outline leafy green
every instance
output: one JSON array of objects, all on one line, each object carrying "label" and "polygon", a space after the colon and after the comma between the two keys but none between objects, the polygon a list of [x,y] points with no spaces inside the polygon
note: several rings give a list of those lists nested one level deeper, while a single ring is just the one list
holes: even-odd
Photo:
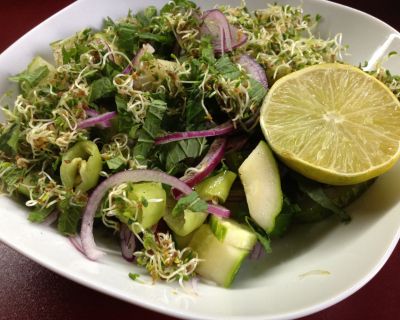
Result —
[{"label": "leafy green", "polygon": [[82,207],[77,205],[72,205],[69,197],[66,198],[58,202],[58,208],[60,212],[57,227],[59,232],[65,235],[75,235],[77,232],[82,212]]},{"label": "leafy green", "polygon": [[113,158],[105,161],[109,169],[112,170],[116,170],[122,167],[125,163],[125,159],[121,156],[118,156]]},{"label": "leafy green", "polygon": [[45,221],[45,220],[50,214],[54,209],[53,207],[48,207],[50,208],[38,208],[30,212],[28,216],[28,220],[32,222],[41,223]]},{"label": "leafy green", "polygon": [[20,132],[19,125],[17,123],[13,124],[13,125],[0,135],[0,150],[4,151],[6,153],[12,154],[16,154],[18,150],[18,143],[20,136]]},{"label": "leafy green", "polygon": [[284,235],[288,229],[292,221],[294,215],[301,210],[299,206],[295,203],[292,203],[290,199],[286,196],[284,194],[283,201],[283,202],[281,211],[275,219],[275,225],[273,230],[270,234],[270,236],[280,237]]},{"label": "leafy green", "polygon": [[310,180],[297,176],[297,182],[299,189],[310,197],[314,201],[324,208],[332,212],[333,213],[338,215],[343,222],[350,222],[351,218],[344,209],[338,206],[327,196],[322,187],[322,185],[317,182]]},{"label": "leafy green", "polygon": [[9,80],[16,82],[18,82],[23,93],[26,94],[39,83],[42,79],[46,78],[49,73],[50,72],[48,67],[44,65],[43,65],[31,71],[26,70],[19,74],[15,76],[10,77]]},{"label": "leafy green", "polygon": [[198,138],[196,139],[192,139],[182,140],[170,143],[166,145],[163,154],[163,158],[165,165],[166,170],[169,172],[173,172],[177,167],[180,162],[187,159],[194,159],[200,157],[204,152],[206,148],[207,144],[207,140],[204,138]]},{"label": "leafy green", "polygon": [[107,77],[103,77],[101,78],[96,80],[92,82],[90,89],[89,100],[91,102],[95,101],[101,98],[110,97],[115,92],[115,88],[113,84],[111,79]]},{"label": "leafy green", "polygon": [[272,252],[271,247],[271,242],[270,237],[266,232],[266,231],[261,228],[250,216],[245,216],[245,221],[249,227],[256,236],[258,240],[264,248],[267,253],[268,253]]},{"label": "leafy green", "polygon": [[207,208],[208,206],[206,202],[200,198],[197,192],[193,191],[193,192],[186,196],[181,197],[176,204],[171,213],[173,217],[175,217],[184,213],[184,210],[189,210],[193,212],[207,212]]},{"label": "leafy green", "polygon": [[134,157],[138,162],[142,164],[146,164],[149,153],[152,148],[154,144],[154,139],[160,134],[161,130],[160,126],[167,108],[166,102],[160,100],[154,99],[151,104],[147,112],[145,120],[143,126],[139,129],[137,134],[138,140],[133,150]]},{"label": "leafy green", "polygon": [[229,56],[225,55],[217,60],[215,64],[215,67],[218,72],[225,78],[230,80],[234,80],[239,78],[242,74],[240,70],[237,65],[232,62]]}]

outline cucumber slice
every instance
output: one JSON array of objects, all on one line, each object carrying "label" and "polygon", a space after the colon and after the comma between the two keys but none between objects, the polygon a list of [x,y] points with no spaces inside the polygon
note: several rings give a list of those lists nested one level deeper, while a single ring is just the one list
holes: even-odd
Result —
[{"label": "cucumber slice", "polygon": [[173,232],[172,232],[176,247],[177,248],[181,250],[185,248],[186,247],[188,247],[191,240],[193,238],[194,232],[192,232],[185,236],[181,236]]},{"label": "cucumber slice", "polygon": [[279,173],[277,164],[272,152],[266,142],[261,141],[242,164],[239,169],[239,175],[245,190],[246,198],[250,215],[255,221],[259,225],[268,232],[272,232],[275,225],[275,219],[282,209],[283,197],[282,193]]},{"label": "cucumber slice", "polygon": [[257,240],[256,235],[247,227],[231,219],[222,218],[212,215],[210,218],[210,227],[212,231],[218,240],[224,243],[235,247],[240,249],[251,250],[254,246]]},{"label": "cucumber slice", "polygon": [[196,269],[196,271],[199,275],[220,285],[226,287],[230,286],[240,268],[243,261],[249,253],[250,251],[231,246],[221,242],[215,236],[208,224],[203,224],[200,228],[196,230],[188,246],[198,253],[199,259],[201,259]]},{"label": "cucumber slice", "polygon": [[194,212],[190,210],[184,210],[184,215],[174,216],[168,212],[166,214],[163,218],[166,223],[171,230],[175,233],[180,236],[185,236],[192,232],[203,224],[209,214],[202,212]]},{"label": "cucumber slice", "polygon": [[235,173],[228,170],[224,170],[216,175],[208,178],[203,181],[197,185],[196,185],[195,189],[198,193],[201,198],[206,201],[216,201],[220,203],[224,203],[229,195],[230,190],[234,181],[235,181],[237,175]]},{"label": "cucumber slice", "polygon": [[144,202],[147,204],[142,206],[138,212],[138,216],[137,221],[141,224],[143,228],[149,228],[155,224],[161,219],[165,212],[166,208],[166,193],[161,184],[162,183],[150,182],[144,183],[137,183],[132,185],[132,190],[128,192],[128,197],[136,201]]}]

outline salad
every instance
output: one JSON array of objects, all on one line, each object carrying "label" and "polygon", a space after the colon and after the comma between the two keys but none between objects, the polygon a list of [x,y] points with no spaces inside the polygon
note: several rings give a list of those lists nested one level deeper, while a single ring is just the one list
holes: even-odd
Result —
[{"label": "salad", "polygon": [[[346,48],[340,44],[340,34],[331,39],[321,39],[312,33],[322,17],[305,15],[299,7],[269,5],[266,9],[250,12],[243,3],[239,8],[223,6],[204,12],[190,1],[176,0],[168,3],[160,10],[152,7],[115,21],[106,17],[102,30],[84,29],[68,38],[51,43],[55,63],[36,56],[26,69],[10,79],[19,84],[20,92],[13,106],[2,105],[7,122],[0,126],[0,173],[2,189],[32,209],[27,219],[36,223],[55,223],[60,233],[70,238],[75,247],[91,260],[98,260],[102,254],[94,242],[93,229],[105,228],[120,241],[122,257],[145,268],[154,280],[177,281],[181,284],[197,274],[222,286],[230,286],[245,257],[257,258],[270,251],[274,238],[283,236],[297,223],[316,222],[333,215],[346,223],[351,219],[343,209],[370,186],[373,180],[347,186],[334,186],[311,180],[290,169],[274,157],[259,127],[260,108],[269,89],[278,79],[308,66],[339,61]],[[386,84],[399,98],[400,90],[398,78],[380,69],[370,73]],[[251,187],[258,179],[262,188],[252,196]]]}]

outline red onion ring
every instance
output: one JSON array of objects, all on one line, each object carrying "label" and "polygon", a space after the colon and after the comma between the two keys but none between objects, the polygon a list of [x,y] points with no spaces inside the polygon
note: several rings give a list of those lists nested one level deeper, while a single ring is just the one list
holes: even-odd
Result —
[{"label": "red onion ring", "polygon": [[84,254],[84,252],[82,246],[81,238],[78,236],[72,236],[68,237],[69,240],[74,247],[80,252]]},{"label": "red onion ring", "polygon": [[114,118],[114,117],[118,114],[114,111],[110,112],[107,112],[103,114],[91,117],[84,120],[78,123],[77,128],[82,129],[95,126],[96,125],[102,125],[103,127],[107,127],[111,126],[110,120]]},{"label": "red onion ring", "polygon": [[252,260],[257,260],[265,256],[265,250],[264,248],[259,241],[257,241],[252,250],[249,256],[249,259]]},{"label": "red onion ring", "polygon": [[131,231],[125,224],[121,224],[120,227],[120,237],[121,253],[124,259],[130,262],[134,261],[134,253],[136,246],[136,241],[135,236]]},{"label": "red onion ring", "polygon": [[[183,176],[179,179],[189,186],[192,187],[201,181],[205,178],[215,169],[222,159],[224,155],[224,152],[227,141],[226,137],[219,137],[214,140],[205,156],[201,161],[196,167],[197,170],[189,173]],[[182,193],[174,188],[172,191],[174,198],[178,198]]]},{"label": "red onion ring", "polygon": [[217,216],[223,217],[225,218],[229,218],[230,216],[230,210],[222,206],[215,204],[208,204],[208,212]]},{"label": "red onion ring", "polygon": [[214,49],[215,53],[224,53],[229,52],[238,47],[244,44],[247,40],[247,36],[242,32],[235,27],[229,24],[225,15],[221,11],[216,9],[205,11],[202,18],[203,22],[200,27],[200,35],[210,35],[212,38],[212,42]]},{"label": "red onion ring", "polygon": [[[82,248],[85,255],[91,260],[96,260],[105,254],[97,249],[93,235],[93,226],[95,214],[100,203],[107,191],[111,188],[117,185],[128,182],[142,182],[146,181],[153,182],[158,182],[169,185],[186,195],[191,193],[193,190],[184,182],[172,176],[160,171],[152,170],[134,170],[130,171],[125,171],[117,173],[111,176],[98,185],[89,198],[88,202],[84,211],[82,220],[80,236],[82,243]],[[214,205],[211,205],[211,211],[222,212],[222,208],[214,209]]]},{"label": "red onion ring", "polygon": [[136,67],[139,65],[140,61],[144,54],[148,53],[152,54],[156,51],[155,50],[150,44],[144,44],[140,50],[139,48],[139,50],[132,60],[130,64],[122,71],[122,74],[128,74],[132,73],[134,67]]},{"label": "red onion ring", "polygon": [[264,68],[254,59],[248,55],[244,54],[239,57],[238,62],[246,71],[253,78],[259,82],[267,89],[268,89],[268,83],[266,74]]},{"label": "red onion ring", "polygon": [[209,137],[225,135],[230,133],[234,131],[234,127],[231,121],[228,121],[220,125],[211,129],[198,131],[178,132],[173,133],[165,135],[161,137],[157,137],[155,140],[156,145],[164,144],[176,141],[194,138]]}]

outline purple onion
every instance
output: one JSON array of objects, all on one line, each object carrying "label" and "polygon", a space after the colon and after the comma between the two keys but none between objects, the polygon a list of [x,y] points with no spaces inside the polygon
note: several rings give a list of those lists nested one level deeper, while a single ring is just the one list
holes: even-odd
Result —
[{"label": "purple onion", "polygon": [[156,145],[164,144],[176,141],[194,138],[209,137],[225,135],[230,133],[234,131],[234,127],[231,121],[229,121],[211,129],[198,131],[178,132],[172,133],[161,137],[157,137],[155,140]]},{"label": "purple onion", "polygon": [[148,53],[152,54],[156,51],[155,50],[150,44],[144,44],[140,50],[139,48],[139,50],[132,60],[130,64],[122,71],[122,74],[128,74],[132,73],[133,69],[133,67],[137,67],[139,65],[140,61],[144,54]]},{"label": "purple onion", "polygon": [[50,213],[50,214],[42,223],[42,225],[49,226],[50,226],[57,220],[59,213],[60,212],[56,209]]},{"label": "purple onion", "polygon": [[260,259],[265,256],[265,250],[261,243],[258,241],[257,241],[252,250],[249,256],[249,259],[253,260],[257,260]]},{"label": "purple onion", "polygon": [[[94,239],[93,232],[93,227],[94,219],[97,209],[103,198],[109,189],[123,183],[132,182],[132,183],[149,181],[147,182],[158,182],[169,185],[181,192],[182,194],[187,195],[193,192],[192,188],[182,181],[172,176],[160,171],[152,170],[127,170],[115,174],[111,176],[98,185],[96,189],[92,193],[89,198],[83,214],[81,228],[80,237],[84,254],[91,260],[97,260],[105,253],[97,249]],[[209,205],[209,211],[212,212],[217,210],[223,214],[223,210],[220,208],[214,209],[215,205]]]},{"label": "purple onion", "polygon": [[259,82],[267,89],[268,89],[268,83],[266,74],[264,68],[254,59],[248,55],[246,54],[240,56],[238,62],[246,71],[250,76]]},{"label": "purple onion", "polygon": [[134,259],[134,254],[136,246],[135,236],[131,231],[125,224],[121,224],[120,229],[120,239],[121,253],[124,259],[125,259],[131,263]]},{"label": "purple onion", "polygon": [[230,210],[220,205],[214,204],[208,204],[208,212],[217,216],[225,218],[229,218],[231,213]]},{"label": "purple onion", "polygon": [[78,123],[78,129],[82,129],[95,126],[96,125],[100,125],[103,127],[110,127],[111,125],[110,120],[114,118],[117,114],[115,111],[111,111],[113,112],[109,112],[88,118]]},{"label": "purple onion", "polygon": [[217,9],[205,11],[202,18],[203,22],[200,27],[200,35],[210,35],[212,38],[212,44],[216,53],[222,53],[229,52],[238,47],[244,44],[247,40],[247,36],[241,32],[235,27],[229,24],[225,15],[221,11]]},{"label": "purple onion", "polygon": [[80,252],[84,254],[84,252],[83,250],[81,238],[78,236],[72,236],[68,237],[69,240],[74,247]]},{"label": "purple onion", "polygon": [[[196,167],[197,170],[190,172],[179,179],[189,186],[192,187],[200,182],[210,174],[218,165],[224,156],[224,152],[227,141],[227,139],[223,137],[219,137],[214,140],[205,156],[201,161]],[[179,198],[182,192],[176,189],[172,189],[172,193],[175,198]]]}]

